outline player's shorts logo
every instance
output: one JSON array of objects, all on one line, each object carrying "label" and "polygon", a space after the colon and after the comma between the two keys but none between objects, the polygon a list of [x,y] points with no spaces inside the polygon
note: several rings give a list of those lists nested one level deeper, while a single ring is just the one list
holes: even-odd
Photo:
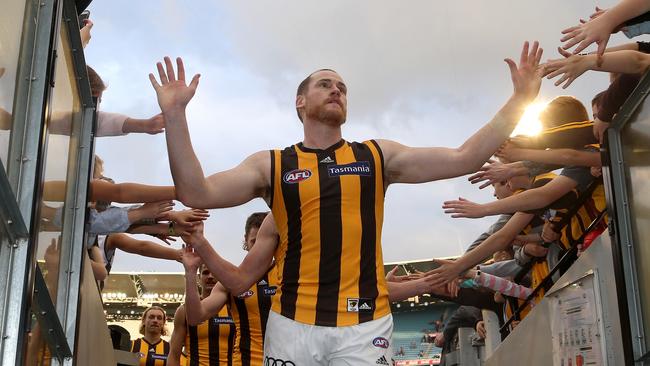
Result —
[{"label": "player's shorts logo", "polygon": [[294,362],[280,359],[277,359],[266,356],[265,359],[264,366],[296,366]]},{"label": "player's shorts logo", "polygon": [[352,163],[341,165],[329,165],[327,168],[329,177],[335,177],[347,175],[368,176],[372,176],[372,171],[370,165],[368,161],[360,161]]},{"label": "player's shorts logo", "polygon": [[375,347],[377,347],[387,349],[389,346],[390,345],[388,340],[386,338],[382,337],[375,337],[372,342]]},{"label": "player's shorts logo", "polygon": [[286,173],[283,177],[283,180],[285,183],[292,184],[298,183],[303,181],[306,180],[312,176],[312,172],[310,170],[306,169],[296,169]]}]

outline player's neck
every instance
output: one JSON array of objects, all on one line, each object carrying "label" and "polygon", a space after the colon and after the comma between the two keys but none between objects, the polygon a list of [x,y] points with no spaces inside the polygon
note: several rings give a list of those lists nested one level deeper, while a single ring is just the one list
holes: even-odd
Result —
[{"label": "player's neck", "polygon": [[160,334],[154,333],[146,333],[143,338],[150,344],[155,344],[159,342],[161,338]]},{"label": "player's neck", "polygon": [[304,134],[303,145],[308,148],[315,149],[325,149],[339,142],[342,138],[341,126],[337,125],[335,126],[323,123],[313,122],[312,123],[306,122],[304,125]]}]

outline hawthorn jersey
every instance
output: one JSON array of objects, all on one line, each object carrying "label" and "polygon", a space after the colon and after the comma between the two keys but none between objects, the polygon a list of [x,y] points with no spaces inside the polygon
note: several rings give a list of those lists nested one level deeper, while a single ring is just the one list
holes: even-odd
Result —
[{"label": "hawthorn jersey", "polygon": [[216,316],[212,317],[196,326],[187,326],[187,330],[185,344],[185,351],[187,355],[187,366],[204,366],[235,365],[232,358],[233,354],[235,334],[236,333],[234,322],[228,312],[227,307],[223,307]]},{"label": "hawthorn jersey", "polygon": [[237,296],[230,296],[230,311],[236,326],[237,332],[235,343],[234,361],[236,365],[249,366],[253,365],[258,366],[263,366],[264,343],[264,339],[266,331],[266,325],[273,297],[276,293],[277,289],[277,277],[273,268],[247,291]]},{"label": "hawthorn jersey", "polygon": [[381,244],[381,230],[383,221],[384,187],[383,155],[378,145],[374,140],[361,143],[342,141],[324,150],[310,149],[299,143],[281,150],[271,150],[272,195],[270,204],[280,239],[275,255],[279,287],[272,303],[272,311],[299,322],[321,326],[345,326],[358,324],[380,318],[390,313],[387,288],[384,277]]},{"label": "hawthorn jersey", "polygon": [[153,344],[148,343],[144,338],[140,338],[133,341],[132,342],[131,352],[138,354],[140,360],[139,363],[140,366],[166,366],[168,356],[170,349],[170,344],[161,338],[157,343]]}]

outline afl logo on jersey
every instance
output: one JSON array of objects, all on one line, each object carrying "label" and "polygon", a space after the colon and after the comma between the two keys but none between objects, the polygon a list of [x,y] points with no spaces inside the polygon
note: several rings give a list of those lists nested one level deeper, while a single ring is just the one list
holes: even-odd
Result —
[{"label": "afl logo on jersey", "polygon": [[251,290],[249,290],[237,296],[239,299],[243,299],[248,298],[254,295],[254,292]]},{"label": "afl logo on jersey", "polygon": [[306,169],[298,169],[287,172],[283,177],[283,181],[286,183],[291,184],[298,183],[302,181],[306,180],[312,176],[312,172],[310,170]]}]

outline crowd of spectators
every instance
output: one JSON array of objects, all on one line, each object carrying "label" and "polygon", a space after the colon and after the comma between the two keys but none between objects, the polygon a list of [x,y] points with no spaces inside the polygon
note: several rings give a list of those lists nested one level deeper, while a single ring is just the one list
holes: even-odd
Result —
[{"label": "crowd of spectators", "polygon": [[[495,223],[470,244],[465,254],[455,260],[436,260],[439,267],[427,274],[435,278],[434,285],[446,284],[447,299],[463,305],[446,321],[441,336],[435,337],[435,343],[446,353],[454,351],[459,327],[475,327],[478,338],[486,338],[486,329],[482,319],[481,309],[493,310],[498,314],[502,325],[508,324],[506,331],[496,337],[504,337],[522,321],[553,283],[568,267],[606,228],[607,216],[603,186],[600,145],[606,143],[606,130],[650,66],[650,43],[641,41],[612,46],[608,44],[610,34],[621,31],[630,38],[650,31],[650,1],[624,0],[610,9],[597,9],[588,19],[562,31],[564,44],[558,48],[559,57],[540,65],[546,77],[565,90],[578,77],[587,71],[610,72],[610,84],[602,91],[595,91],[591,101],[592,119],[581,101],[571,96],[561,95],[552,100],[540,115],[543,131],[537,136],[517,136],[510,138],[480,170],[468,179],[482,189],[492,185],[496,201],[480,204],[461,198],[444,202],[443,209],[454,218],[476,218],[499,215]],[[555,274],[549,278],[549,273],[563,257],[565,261]],[[595,52],[581,53],[594,42],[598,47]]]}]

